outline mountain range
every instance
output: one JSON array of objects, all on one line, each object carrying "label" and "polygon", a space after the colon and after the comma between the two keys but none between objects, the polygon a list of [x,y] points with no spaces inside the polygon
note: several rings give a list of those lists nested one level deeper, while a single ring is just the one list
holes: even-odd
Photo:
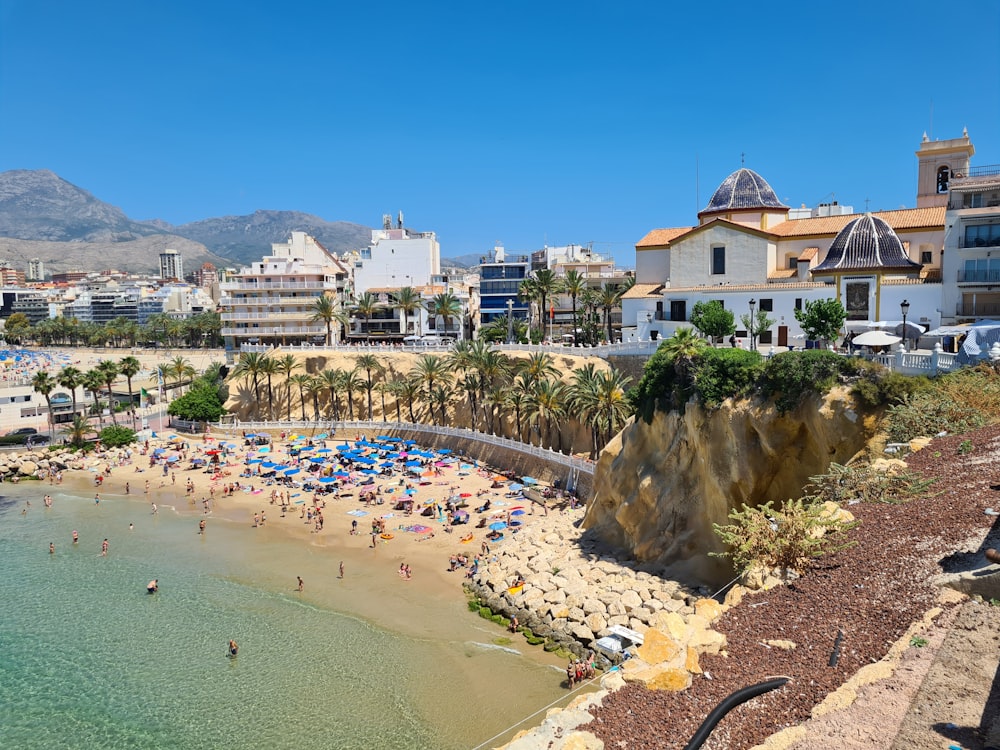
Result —
[{"label": "mountain range", "polygon": [[218,266],[238,266],[259,260],[270,251],[271,243],[286,241],[293,230],[308,232],[334,253],[366,247],[371,239],[371,230],[365,226],[342,221],[330,222],[316,216],[294,211],[259,210],[249,215],[212,218],[176,226],[161,220],[134,221],[122,211],[47,170],[12,170],[0,173],[0,259],[8,260],[16,268],[26,269],[29,258],[40,258],[48,271],[95,270],[111,268],[137,273],[159,271],[158,254],[168,247],[180,251],[187,269],[197,268],[206,261]]}]

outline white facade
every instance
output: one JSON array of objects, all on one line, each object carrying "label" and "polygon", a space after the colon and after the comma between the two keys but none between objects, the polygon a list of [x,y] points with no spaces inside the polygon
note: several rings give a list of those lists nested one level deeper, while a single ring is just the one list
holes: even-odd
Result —
[{"label": "white facade", "polygon": [[33,258],[29,260],[27,278],[33,281],[40,281],[44,280],[44,264],[39,258]]},{"label": "white facade", "polygon": [[440,247],[434,232],[415,232],[407,228],[397,226],[372,231],[371,245],[344,259],[353,265],[355,294],[359,295],[373,288],[394,288],[423,286],[431,283],[432,277],[440,275]]},{"label": "white facade", "polygon": [[184,276],[183,271],[183,263],[181,254],[173,249],[167,249],[159,255],[160,267],[160,277],[163,279],[172,279],[183,280]]}]

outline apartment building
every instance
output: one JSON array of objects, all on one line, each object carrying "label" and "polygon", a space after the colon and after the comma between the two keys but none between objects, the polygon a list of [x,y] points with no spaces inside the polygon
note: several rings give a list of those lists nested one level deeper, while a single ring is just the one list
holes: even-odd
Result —
[{"label": "apartment building", "polygon": [[396,289],[407,286],[416,287],[430,284],[433,276],[440,275],[440,247],[434,232],[417,232],[403,226],[403,216],[401,211],[394,226],[390,215],[383,216],[383,227],[372,231],[371,245],[344,258],[352,267],[356,296],[375,289]]},{"label": "apartment building", "polygon": [[[303,232],[292,232],[289,242],[272,244],[272,254],[232,275],[220,283],[223,335],[228,357],[233,358],[243,344],[260,344],[279,345],[308,343],[320,344],[325,342],[327,333],[326,324],[320,320],[313,320],[316,299],[323,295],[334,298],[340,308],[350,293],[350,269],[316,240]],[[333,337],[336,342],[339,336],[339,325],[333,324]]]}]

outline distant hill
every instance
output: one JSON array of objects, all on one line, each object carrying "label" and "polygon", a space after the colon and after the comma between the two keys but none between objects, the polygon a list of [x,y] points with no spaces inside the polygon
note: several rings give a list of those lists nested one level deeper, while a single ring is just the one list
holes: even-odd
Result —
[{"label": "distant hill", "polygon": [[442,266],[454,266],[464,268],[471,268],[479,265],[482,257],[486,253],[474,253],[448,258],[442,258],[441,261]]},{"label": "distant hill", "polygon": [[301,212],[259,210],[250,215],[212,218],[179,226],[160,220],[134,221],[122,211],[47,170],[12,170],[0,173],[0,258],[12,261],[16,267],[26,268],[29,258],[40,258],[48,271],[117,269],[135,272],[158,271],[158,254],[168,246],[181,252],[186,269],[196,268],[206,261],[218,266],[238,266],[260,259],[271,250],[271,243],[287,241],[292,231],[306,231],[334,253],[368,246],[371,238],[370,228],[346,222],[332,222]]},{"label": "distant hill", "polygon": [[157,223],[164,230],[200,243],[215,253],[239,263],[248,263],[260,259],[270,251],[271,243],[287,241],[292,231],[303,231],[315,238],[329,250],[338,253],[367,247],[371,240],[371,229],[361,225],[345,222],[329,222],[314,215],[292,211],[259,210],[250,215],[213,218],[178,226],[171,226],[162,222]]}]

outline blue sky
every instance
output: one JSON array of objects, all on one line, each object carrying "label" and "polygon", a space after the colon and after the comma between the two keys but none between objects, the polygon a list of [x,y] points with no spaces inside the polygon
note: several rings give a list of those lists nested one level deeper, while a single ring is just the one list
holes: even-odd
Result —
[{"label": "blue sky", "polygon": [[487,251],[498,240],[511,251],[587,242],[631,266],[636,242],[651,228],[691,224],[718,184],[742,163],[762,174],[789,206],[833,200],[873,210],[915,205],[916,151],[923,133],[942,139],[958,137],[967,125],[980,165],[1000,163],[1000,2],[969,0],[956,15],[947,4],[922,0],[825,3],[504,2],[489,3],[195,2],[0,0],[0,169],[49,169],[138,219],[161,218],[174,224],[263,209],[291,209],[373,226],[402,208],[408,227],[437,232],[444,257]]}]

